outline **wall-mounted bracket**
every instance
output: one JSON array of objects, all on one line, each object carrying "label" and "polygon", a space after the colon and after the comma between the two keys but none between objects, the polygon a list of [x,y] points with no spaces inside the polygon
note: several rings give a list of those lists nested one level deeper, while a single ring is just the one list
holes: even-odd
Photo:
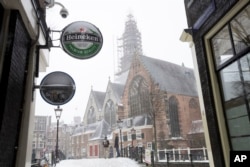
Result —
[{"label": "wall-mounted bracket", "polygon": [[51,39],[50,34],[54,32],[60,33],[62,31],[58,30],[50,30],[48,27],[48,30],[46,32],[45,45],[37,45],[36,48],[36,66],[35,73],[35,77],[39,77],[39,65],[40,49],[48,49],[50,52],[51,47],[55,47],[60,48],[59,44],[58,46],[53,45],[53,39]]}]

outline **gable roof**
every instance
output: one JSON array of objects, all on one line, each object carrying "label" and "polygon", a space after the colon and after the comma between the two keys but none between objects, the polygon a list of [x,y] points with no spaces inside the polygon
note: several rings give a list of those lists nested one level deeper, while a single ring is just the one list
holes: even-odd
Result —
[{"label": "gable roof", "polygon": [[105,96],[105,92],[95,91],[92,90],[92,94],[95,100],[96,100],[96,104],[99,110],[100,109],[101,110],[103,105]]},{"label": "gable roof", "polygon": [[103,119],[99,122],[98,122],[94,133],[92,134],[90,139],[88,140],[93,140],[104,139],[105,136],[109,136],[111,132],[111,130],[109,124]]},{"label": "gable roof", "polygon": [[110,137],[111,133],[111,129],[108,123],[103,119],[102,120],[94,123],[89,124],[85,126],[79,126],[75,127],[74,132],[73,130],[72,136],[76,136],[84,134],[86,134],[90,133],[91,134],[91,138],[90,136],[89,140],[95,140],[104,139],[105,136]]},{"label": "gable roof", "polygon": [[113,93],[116,98],[118,102],[120,102],[123,92],[125,85],[124,85],[117,83],[111,83],[110,81],[110,85],[113,91]]},{"label": "gable roof", "polygon": [[182,66],[176,64],[161,60],[144,56],[139,56],[140,61],[144,66],[150,75],[154,82],[159,84],[160,89],[166,91],[170,92],[175,93],[192,96],[197,96],[197,91],[195,78],[194,74],[193,69]]},{"label": "gable roof", "polygon": [[72,136],[75,136],[83,134],[85,130],[84,126],[78,126],[74,128],[72,134]]}]

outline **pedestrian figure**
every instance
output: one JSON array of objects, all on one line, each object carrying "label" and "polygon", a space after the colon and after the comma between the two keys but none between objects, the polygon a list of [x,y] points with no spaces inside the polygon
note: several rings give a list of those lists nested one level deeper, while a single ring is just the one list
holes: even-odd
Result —
[{"label": "pedestrian figure", "polygon": [[106,135],[103,142],[104,150],[104,158],[107,158],[108,156],[109,140],[108,142]]},{"label": "pedestrian figure", "polygon": [[119,146],[119,139],[118,134],[116,134],[115,139],[114,147],[116,148],[117,157],[120,157]]}]

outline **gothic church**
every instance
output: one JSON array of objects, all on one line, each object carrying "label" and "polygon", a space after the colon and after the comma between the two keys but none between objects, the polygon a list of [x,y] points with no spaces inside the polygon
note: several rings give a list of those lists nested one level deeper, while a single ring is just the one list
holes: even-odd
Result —
[{"label": "gothic church", "polygon": [[72,136],[72,155],[76,158],[97,158],[103,157],[103,152],[102,141],[106,136],[113,147],[114,137],[118,133],[123,151],[123,156],[130,156],[129,148],[134,147],[142,147],[146,149],[152,149],[156,150],[178,148],[198,148],[205,147],[205,141],[201,118],[201,114],[196,87],[196,83],[193,70],[189,68],[143,55],[141,40],[141,35],[137,28],[136,21],[130,13],[125,24],[125,30],[123,36],[119,39],[121,51],[119,66],[119,70],[116,74],[115,82],[108,81],[106,92],[101,92],[91,89],[88,102],[84,114],[82,126],[77,127]]}]

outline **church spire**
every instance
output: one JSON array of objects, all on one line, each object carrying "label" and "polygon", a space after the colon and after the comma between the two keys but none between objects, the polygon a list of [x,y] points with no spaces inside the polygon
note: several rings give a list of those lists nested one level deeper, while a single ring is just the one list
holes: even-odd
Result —
[{"label": "church spire", "polygon": [[128,71],[130,67],[132,61],[135,55],[141,55],[143,54],[142,49],[141,34],[138,29],[137,27],[137,23],[133,15],[131,13],[127,15],[127,19],[125,23],[125,29],[123,34],[121,38],[118,39],[118,54],[119,64],[118,71],[116,74],[116,76],[122,75]]}]

